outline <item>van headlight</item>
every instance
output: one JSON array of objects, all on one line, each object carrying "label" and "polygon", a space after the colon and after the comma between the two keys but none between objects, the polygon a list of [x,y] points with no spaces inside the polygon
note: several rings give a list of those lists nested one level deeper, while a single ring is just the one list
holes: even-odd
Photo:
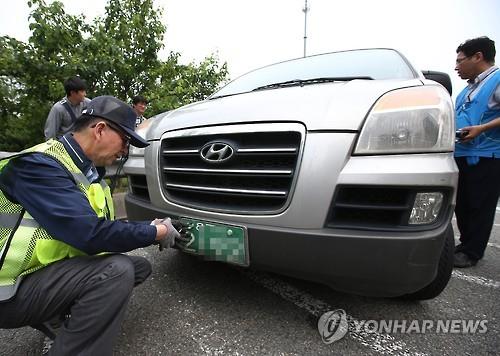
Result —
[{"label": "van headlight", "polygon": [[454,111],[451,99],[446,91],[438,86],[421,86],[394,90],[383,95],[376,103],[371,110],[362,129],[353,154],[387,154],[410,153],[445,152],[453,151],[454,145]]}]

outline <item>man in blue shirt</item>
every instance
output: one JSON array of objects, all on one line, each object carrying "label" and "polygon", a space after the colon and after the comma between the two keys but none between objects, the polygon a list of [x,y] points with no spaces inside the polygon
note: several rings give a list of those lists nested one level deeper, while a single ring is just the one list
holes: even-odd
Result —
[{"label": "man in blue shirt", "polygon": [[456,102],[456,126],[460,133],[460,138],[455,148],[455,158],[459,171],[459,178],[455,212],[460,233],[460,243],[456,248],[454,266],[464,268],[476,265],[478,260],[482,259],[489,239],[495,216],[497,203],[500,193],[500,70],[495,65],[495,46],[493,41],[487,37],[480,37],[463,42],[457,49],[456,70],[461,78],[468,80],[468,85],[458,96]]},{"label": "man in blue shirt", "polygon": [[[171,247],[179,234],[169,219],[156,220],[151,223],[115,221],[98,216],[91,205],[91,198],[77,185],[61,162],[44,153],[30,153],[10,160],[0,173],[0,190],[9,201],[22,206],[55,242],[82,252],[79,257],[67,256],[24,276],[14,296],[0,302],[0,328],[15,328],[28,325],[47,331],[46,322],[63,315],[71,315],[58,332],[50,353],[57,355],[95,354],[111,355],[133,287],[143,282],[151,272],[151,264],[144,258],[119,253],[159,243],[161,247]],[[78,172],[86,177],[89,183],[99,182],[103,177],[103,170],[95,168],[111,164],[115,159],[128,154],[128,144],[143,148],[149,143],[134,132],[136,115],[130,106],[114,97],[102,96],[91,100],[87,109],[77,121],[72,132],[65,135],[57,142],[63,153],[69,155]],[[0,265],[7,261],[9,247],[3,238],[0,245],[1,255]],[[33,240],[37,244],[39,239],[36,235]]]}]

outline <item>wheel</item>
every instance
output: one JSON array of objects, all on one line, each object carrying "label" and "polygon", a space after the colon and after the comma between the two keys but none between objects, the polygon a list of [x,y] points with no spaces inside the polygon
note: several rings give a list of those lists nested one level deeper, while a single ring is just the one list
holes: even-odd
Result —
[{"label": "wheel", "polygon": [[445,233],[446,234],[445,241],[440,257],[437,274],[434,280],[429,284],[423,288],[415,292],[401,296],[403,299],[410,300],[423,300],[435,298],[444,290],[450,279],[453,268],[454,250],[454,234],[452,225],[450,223]]}]

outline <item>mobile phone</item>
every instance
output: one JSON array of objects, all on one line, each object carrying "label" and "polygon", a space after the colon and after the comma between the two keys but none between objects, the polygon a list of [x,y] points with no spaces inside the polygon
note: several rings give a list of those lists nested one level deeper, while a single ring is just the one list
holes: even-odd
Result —
[{"label": "mobile phone", "polygon": [[460,141],[464,138],[469,134],[469,131],[467,130],[457,130],[456,133],[456,140],[459,141]]}]

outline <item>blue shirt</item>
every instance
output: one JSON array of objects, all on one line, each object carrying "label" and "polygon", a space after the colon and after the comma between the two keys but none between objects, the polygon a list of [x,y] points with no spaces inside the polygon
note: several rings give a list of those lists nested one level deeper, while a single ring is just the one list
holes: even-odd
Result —
[{"label": "blue shirt", "polygon": [[[155,241],[157,228],[146,222],[134,222],[110,221],[98,217],[91,207],[86,196],[81,192],[67,172],[56,160],[40,153],[33,153],[10,161],[0,175],[0,188],[8,199],[23,206],[44,229],[54,238],[64,242],[90,255],[102,252],[126,252],[137,248],[149,246]],[[71,134],[66,134],[61,140],[77,167],[86,175],[95,168]],[[103,176],[103,170],[99,170],[101,175],[96,180]]]},{"label": "blue shirt", "polygon": [[[496,92],[500,86],[500,70],[495,67],[480,74],[482,78],[475,81],[474,86],[465,88],[457,97],[455,106],[456,112],[456,126],[459,130],[464,127],[484,124],[500,117],[500,106],[495,105],[490,106],[492,98],[496,97]],[[482,133],[469,142],[458,142],[455,146],[455,157],[469,157],[467,161],[470,166],[479,163],[479,157],[500,158],[500,128],[493,128]]]}]

